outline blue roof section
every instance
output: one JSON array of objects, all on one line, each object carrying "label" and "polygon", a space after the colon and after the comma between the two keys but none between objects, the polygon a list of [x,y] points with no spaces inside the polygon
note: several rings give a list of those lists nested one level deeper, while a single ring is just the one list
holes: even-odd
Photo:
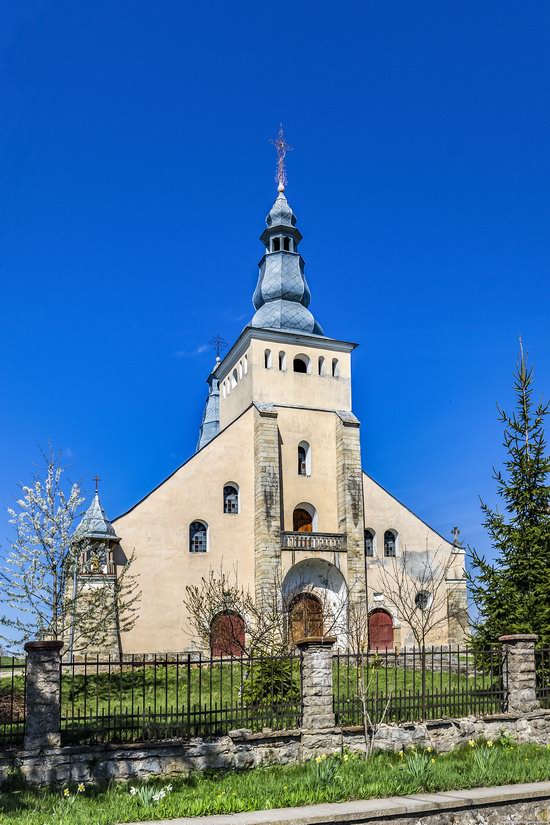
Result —
[{"label": "blue roof section", "polygon": [[98,491],[96,490],[94,497],[87,511],[75,531],[75,536],[79,538],[85,538],[108,541],[117,541],[118,537],[101,504]]},{"label": "blue roof section", "polygon": [[[250,326],[267,329],[278,329],[323,335],[323,330],[308,308],[311,296],[304,272],[304,262],[297,250],[302,236],[296,227],[296,218],[283,192],[279,193],[266,219],[267,228],[260,238],[266,244],[266,252],[260,263],[259,277],[252,301],[256,311]],[[273,249],[272,238],[278,238],[290,240],[288,251],[283,248],[284,242],[279,242],[278,249]]]},{"label": "blue roof section", "polygon": [[[213,371],[209,376],[208,380],[209,390],[199,432],[199,437],[197,445],[197,451],[208,444],[218,433],[220,429],[219,381],[215,376]],[[215,370],[220,361],[218,356],[214,369]]]}]

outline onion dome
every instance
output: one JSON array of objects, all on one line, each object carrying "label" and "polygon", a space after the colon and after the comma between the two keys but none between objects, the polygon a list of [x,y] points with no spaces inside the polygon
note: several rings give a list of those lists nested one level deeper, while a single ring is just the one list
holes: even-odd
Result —
[{"label": "onion dome", "polygon": [[303,237],[296,227],[296,217],[284,194],[284,185],[280,182],[277,197],[266,219],[267,227],[260,238],[267,249],[260,263],[259,277],[252,301],[256,311],[250,325],[257,328],[269,328],[323,335],[322,329],[308,308],[311,297],[304,272],[304,262],[297,248]]}]

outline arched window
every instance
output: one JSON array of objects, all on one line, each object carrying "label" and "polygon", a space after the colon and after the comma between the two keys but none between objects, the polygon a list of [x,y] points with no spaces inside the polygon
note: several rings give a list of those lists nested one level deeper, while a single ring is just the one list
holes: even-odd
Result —
[{"label": "arched window", "polygon": [[216,615],[212,620],[210,626],[210,636],[211,652],[212,656],[242,656],[245,650],[245,622],[241,615],[235,612],[229,611],[225,611]]},{"label": "arched window", "polygon": [[286,370],[286,354],[284,351],[280,351],[279,354],[279,368],[282,372]]},{"label": "arched window", "polygon": [[239,363],[239,379],[240,381],[243,377],[243,363],[242,359]]},{"label": "arched window", "polygon": [[284,251],[290,251],[290,238],[286,237],[284,237],[283,241],[283,245]]},{"label": "arched window", "polygon": [[314,507],[308,503],[301,503],[294,509],[293,516],[293,532],[304,532],[308,533],[316,531],[317,527],[317,513]]},{"label": "arched window", "polygon": [[311,373],[311,364],[310,360],[308,356],[303,354],[296,355],[293,360],[293,371],[299,373]]},{"label": "arched window", "polygon": [[301,441],[298,446],[298,474],[304,476],[311,476],[311,452],[310,445],[305,441]]},{"label": "arched window", "polygon": [[232,389],[236,387],[238,382],[238,376],[237,369],[235,368],[232,373],[231,380],[231,385]]},{"label": "arched window", "polygon": [[229,483],[224,486],[223,491],[224,513],[235,514],[239,513],[239,488],[237,484]]},{"label": "arched window", "polygon": [[272,354],[270,349],[266,349],[264,353],[264,364],[265,368],[270,369],[272,366]]},{"label": "arched window", "polygon": [[388,558],[392,558],[396,557],[396,546],[397,534],[391,530],[387,530],[384,534],[384,557]]},{"label": "arched window", "polygon": [[371,529],[366,529],[364,533],[365,553],[366,557],[374,557],[374,533]]},{"label": "arched window", "polygon": [[279,237],[275,237],[272,241],[272,251],[280,251],[280,239]]},{"label": "arched window", "polygon": [[319,356],[318,361],[318,374],[321,375],[325,375],[325,359],[323,356]]},{"label": "arched window", "polygon": [[189,533],[189,551],[193,553],[202,553],[207,552],[207,535],[208,529],[207,524],[201,521],[195,521],[190,524]]},{"label": "arched window", "polygon": [[340,374],[340,370],[339,363],[338,359],[334,358],[332,360],[332,377],[338,378]]}]

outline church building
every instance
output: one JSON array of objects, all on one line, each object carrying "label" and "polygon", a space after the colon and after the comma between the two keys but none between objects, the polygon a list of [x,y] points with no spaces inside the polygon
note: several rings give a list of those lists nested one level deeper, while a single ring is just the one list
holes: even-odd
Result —
[{"label": "church building", "polygon": [[[208,394],[195,454],[111,525],[105,516],[103,528],[115,545],[112,557],[115,563],[134,554],[133,573],[138,574],[142,594],[135,626],[120,639],[123,653],[185,652],[198,648],[183,602],[186,587],[221,569],[237,576],[239,585],[257,594],[279,581],[291,637],[331,632],[345,648],[349,604],[363,604],[368,612],[371,648],[400,648],[414,644],[413,635],[400,607],[383,590],[383,570],[406,552],[439,554],[446,562],[449,611],[427,640],[431,645],[462,643],[465,634],[466,596],[463,549],[458,541],[444,538],[369,476],[361,466],[361,424],[352,407],[352,356],[357,344],[328,337],[310,309],[310,293],[300,252],[301,236],[294,213],[285,196],[285,179],[281,174],[277,194],[261,237],[264,250],[253,300],[255,314],[222,359],[218,358],[208,381]],[[104,515],[97,500],[93,506]],[[418,598],[431,599],[429,591]]]}]

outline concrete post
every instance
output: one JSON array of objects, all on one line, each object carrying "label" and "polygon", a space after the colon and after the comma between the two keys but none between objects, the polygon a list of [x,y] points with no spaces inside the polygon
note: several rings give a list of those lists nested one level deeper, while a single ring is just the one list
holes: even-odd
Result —
[{"label": "concrete post", "polygon": [[60,652],[63,646],[63,641],[35,641],[26,643],[25,648],[27,655],[25,709],[26,713],[24,746],[26,750],[40,750],[60,746]]},{"label": "concrete post", "polygon": [[336,639],[332,637],[309,637],[296,641],[302,655],[302,751],[304,760],[322,753],[328,753],[341,748],[341,734],[335,727],[335,719],[333,703],[332,653]]},{"label": "concrete post", "polygon": [[536,696],[536,677],[535,644],[538,639],[537,634],[514,634],[498,637],[502,645],[503,661],[503,672],[504,684],[508,699],[507,704],[507,712],[523,714],[538,709],[540,704]]}]

